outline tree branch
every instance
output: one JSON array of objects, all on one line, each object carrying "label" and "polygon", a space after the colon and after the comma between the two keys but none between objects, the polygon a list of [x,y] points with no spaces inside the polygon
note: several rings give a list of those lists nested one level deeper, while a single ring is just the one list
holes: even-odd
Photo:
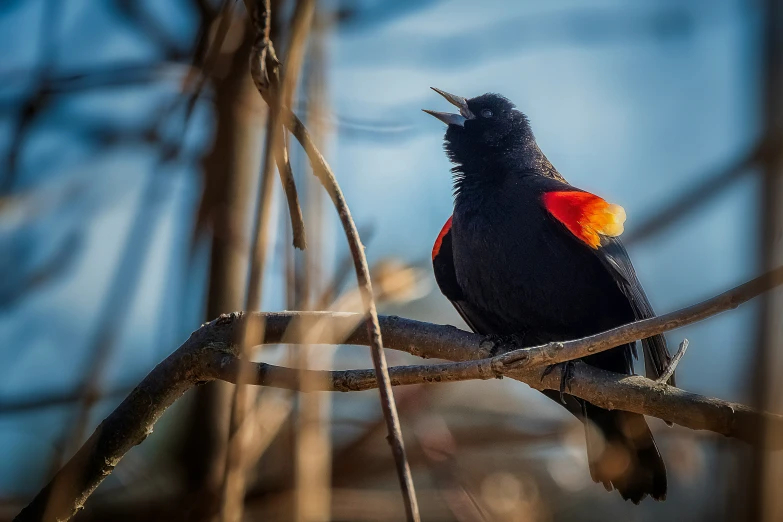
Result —
[{"label": "tree branch", "polygon": [[[97,429],[77,453],[17,517],[16,521],[67,520],[77,512],[92,492],[111,472],[127,451],[144,440],[167,407],[194,385],[215,379],[233,380],[242,365],[247,367],[256,384],[302,389],[301,371],[239,361],[239,339],[250,323],[263,322],[265,329],[249,328],[263,336],[255,343],[352,344],[369,345],[377,339],[362,327],[367,317],[362,314],[319,312],[282,312],[278,313],[234,313],[222,316],[196,330],[185,343],[151,372]],[[393,317],[378,318],[386,339],[386,347],[420,356],[453,360],[457,363],[391,368],[390,385],[491,378],[506,375],[538,389],[559,389],[560,379],[556,372],[542,378],[541,366],[564,360],[564,353],[577,358],[694,322],[732,308],[783,282],[783,266],[708,301],[660,317],[632,323],[601,334],[578,340],[518,350],[488,358],[497,346],[487,338],[452,327]],[[670,386],[664,386],[640,376],[629,376],[608,372],[577,362],[569,393],[604,408],[625,410],[656,417],[693,429],[708,430],[751,443],[757,442],[756,429],[762,421],[777,434],[783,434],[783,416],[757,412],[749,407],[695,394]],[[370,370],[350,370],[341,372],[323,372],[306,382],[323,384],[323,390],[366,390],[378,385]],[[76,477],[66,483],[67,487],[46,510],[53,487],[62,477]],[[783,436],[767,437],[773,449],[783,448]]]},{"label": "tree branch", "polygon": [[[744,405],[698,395],[639,376],[627,376],[598,369],[581,362],[576,362],[572,387],[568,392],[606,409],[618,409],[653,416],[692,429],[705,430],[736,438],[750,444],[756,441],[754,434],[760,416],[758,412]],[[379,387],[372,369],[327,371],[304,370],[281,367],[264,363],[249,363],[225,354],[213,354],[207,364],[209,377],[235,383],[239,372],[248,372],[251,384],[308,392],[326,391],[335,392],[353,392],[370,390]],[[540,369],[521,372],[504,368],[498,357],[472,362],[459,362],[442,364],[389,367],[389,375],[394,386],[500,378],[507,375],[528,384],[537,390],[559,390],[561,376],[555,371],[544,377]],[[763,412],[763,418],[783,434],[783,416]],[[782,449],[782,441],[767,449]]]},{"label": "tree branch", "polygon": [[[332,371],[281,367],[265,363],[255,363],[244,361],[228,354],[213,354],[207,364],[209,378],[236,383],[240,374],[250,376],[244,383],[303,392],[329,391],[334,392],[351,392],[364,391],[378,388],[378,382],[373,369],[340,370]],[[479,366],[472,362],[458,362],[442,364],[401,366],[389,368],[390,379],[393,386],[446,382],[455,382],[468,380],[502,378],[503,369],[493,370],[493,359],[483,359]]]}]

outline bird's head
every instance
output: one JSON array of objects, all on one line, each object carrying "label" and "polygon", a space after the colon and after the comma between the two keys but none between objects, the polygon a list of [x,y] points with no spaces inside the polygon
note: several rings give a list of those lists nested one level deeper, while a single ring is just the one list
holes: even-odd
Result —
[{"label": "bird's head", "polygon": [[510,160],[524,163],[526,153],[538,151],[527,117],[522,113],[506,98],[497,94],[490,93],[468,99],[432,88],[459,109],[459,113],[449,113],[423,110],[448,125],[445,137],[445,149],[453,162],[470,170],[472,165],[480,166],[476,162],[490,162]]}]

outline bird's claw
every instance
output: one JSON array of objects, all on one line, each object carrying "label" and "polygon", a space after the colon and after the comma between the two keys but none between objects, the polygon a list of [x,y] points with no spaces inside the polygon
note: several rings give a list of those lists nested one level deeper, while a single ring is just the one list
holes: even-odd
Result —
[{"label": "bird's claw", "polygon": [[563,363],[559,363],[547,366],[543,372],[541,377],[541,381],[554,370],[555,367],[561,367],[561,378],[559,390],[560,398],[560,402],[564,405],[566,405],[564,398],[566,387],[570,393],[572,387],[571,384],[574,377],[574,361],[567,361]]},{"label": "bird's claw", "polygon": [[494,357],[501,354],[518,349],[524,348],[524,335],[515,333],[510,335],[502,335],[490,334],[485,336],[485,340],[491,343],[491,347],[489,350],[490,357]]}]

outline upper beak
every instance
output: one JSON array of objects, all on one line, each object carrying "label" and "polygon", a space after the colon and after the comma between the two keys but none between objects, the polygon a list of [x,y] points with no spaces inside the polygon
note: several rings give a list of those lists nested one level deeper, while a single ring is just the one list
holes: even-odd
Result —
[{"label": "upper beak", "polygon": [[448,125],[452,124],[460,126],[464,126],[464,122],[475,117],[468,107],[467,100],[463,97],[451,94],[436,88],[430,87],[435,91],[444,97],[448,101],[455,106],[459,108],[459,114],[439,112],[423,109],[423,111],[435,117]]}]

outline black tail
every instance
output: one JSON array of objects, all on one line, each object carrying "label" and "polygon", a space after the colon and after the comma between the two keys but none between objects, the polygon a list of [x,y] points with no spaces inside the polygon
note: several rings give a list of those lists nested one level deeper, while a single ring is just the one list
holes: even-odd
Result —
[{"label": "black tail", "polygon": [[637,503],[648,495],[657,500],[665,500],[667,491],[667,481],[665,465],[659,453],[652,435],[642,415],[617,410],[609,411],[583,401],[583,414],[585,419],[587,448],[591,477],[596,482],[601,482],[607,490],[616,489],[624,499]]}]

